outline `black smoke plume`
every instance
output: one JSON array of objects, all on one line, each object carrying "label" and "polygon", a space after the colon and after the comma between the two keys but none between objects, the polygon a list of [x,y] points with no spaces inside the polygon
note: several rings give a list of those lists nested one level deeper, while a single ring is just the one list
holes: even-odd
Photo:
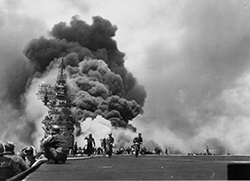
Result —
[{"label": "black smoke plume", "polygon": [[143,87],[138,84],[136,78],[124,67],[124,53],[119,51],[117,47],[116,42],[113,38],[118,27],[112,25],[109,21],[99,17],[93,17],[93,24],[89,25],[75,16],[73,16],[69,26],[64,22],[55,25],[50,33],[51,38],[47,40],[44,36],[33,40],[28,44],[24,51],[26,56],[35,66],[35,71],[41,72],[45,71],[47,66],[56,58],[75,53],[75,58],[68,59],[68,64],[74,66],[79,62],[81,62],[86,56],[95,59],[101,59],[106,63],[111,71],[121,77],[123,89],[113,93],[113,94],[121,96],[129,100],[135,100],[140,106],[142,108],[145,101],[146,93]]},{"label": "black smoke plume", "polygon": [[95,118],[98,114],[111,121],[112,126],[117,127],[129,128],[135,131],[135,128],[128,123],[139,114],[143,112],[142,108],[146,97],[146,93],[143,87],[137,83],[136,78],[124,67],[124,58],[125,54],[119,51],[117,47],[116,42],[113,38],[118,27],[112,25],[109,21],[99,17],[93,17],[93,24],[89,25],[74,15],[69,25],[63,22],[55,25],[50,33],[50,38],[41,37],[33,40],[28,44],[24,51],[25,55],[34,65],[35,72],[43,73],[51,68],[56,59],[64,56],[64,61],[68,75],[71,101],[73,106],[72,112],[76,122],[83,121],[88,117]]}]

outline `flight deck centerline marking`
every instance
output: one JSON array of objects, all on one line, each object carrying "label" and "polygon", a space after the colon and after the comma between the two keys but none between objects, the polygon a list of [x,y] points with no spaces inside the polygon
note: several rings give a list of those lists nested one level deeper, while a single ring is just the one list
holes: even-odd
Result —
[{"label": "flight deck centerline marking", "polygon": [[99,166],[99,168],[112,168],[112,166]]}]

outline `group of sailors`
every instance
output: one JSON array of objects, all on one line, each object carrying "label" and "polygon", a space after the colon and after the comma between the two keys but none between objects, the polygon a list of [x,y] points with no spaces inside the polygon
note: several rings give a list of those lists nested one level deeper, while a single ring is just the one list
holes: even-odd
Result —
[{"label": "group of sailors", "polygon": [[60,126],[52,126],[49,135],[41,141],[41,149],[37,152],[33,146],[29,145],[17,152],[15,152],[15,144],[12,142],[7,142],[4,144],[0,143],[0,180],[6,180],[34,166],[36,162],[40,160],[44,160],[48,163],[64,163],[67,159],[69,150],[68,148],[68,144],[65,138],[60,133]]},{"label": "group of sailors", "polygon": [[73,147],[72,153],[74,156],[80,153],[81,154],[88,154],[86,155],[90,156],[96,153],[97,152],[101,153],[105,155],[108,154],[109,158],[112,156],[114,144],[114,139],[112,135],[112,133],[109,133],[107,138],[103,138],[101,143],[101,147],[97,148],[96,150],[95,146],[96,147],[95,139],[93,138],[91,132],[85,139],[87,140],[86,149],[85,147],[82,151],[81,148],[77,146],[77,142],[76,141]]},{"label": "group of sailors", "polygon": [[[65,163],[68,157],[70,151],[68,145],[67,141],[64,136],[60,134],[60,127],[56,125],[53,125],[50,130],[49,134],[41,140],[41,146],[39,151],[35,150],[34,146],[30,145],[26,146],[18,152],[15,152],[15,144],[12,142],[7,142],[4,144],[0,143],[0,180],[6,180],[34,166],[37,161],[43,160],[47,163]],[[102,141],[102,146],[103,154],[106,155],[106,153],[110,159],[114,151],[114,139],[111,132],[106,139],[105,137]],[[87,141],[87,155],[90,156],[94,153],[95,149],[95,141],[91,133],[85,138]],[[138,137],[134,138],[133,142],[135,149],[135,155],[138,156],[143,140],[139,132]],[[73,153],[76,154],[77,152],[77,146],[76,142],[73,148]]]},{"label": "group of sailors", "polygon": [[10,178],[26,170],[27,170],[35,163],[36,159],[35,160],[36,153],[35,148],[31,145],[25,147],[19,151],[15,153],[15,144],[12,142],[6,142],[5,144],[1,143],[0,144],[0,180],[5,180]]},{"label": "group of sailors", "polygon": [[133,139],[133,145],[130,147],[125,148],[127,149],[122,148],[118,150],[115,151],[114,149],[115,145],[114,143],[115,141],[113,135],[112,137],[112,133],[110,133],[107,135],[109,136],[102,139],[101,140],[101,147],[96,148],[96,144],[92,134],[90,134],[86,137],[85,138],[87,141],[87,143],[83,148],[79,147],[76,141],[73,147],[73,148],[70,153],[71,154],[75,156],[79,156],[86,155],[90,156],[94,154],[97,155],[101,155],[101,154],[105,156],[107,155],[110,159],[113,153],[118,154],[124,153],[126,152],[128,154],[135,154],[135,156],[138,156],[141,150],[142,152],[143,148],[141,148],[143,141],[141,134],[142,133],[137,134],[139,135]]},{"label": "group of sailors", "polygon": [[106,154],[107,153],[109,158],[111,158],[113,152],[114,142],[114,138],[112,137],[112,133],[109,133],[108,138],[104,138],[102,141],[102,144],[101,144],[103,148],[103,154]]}]

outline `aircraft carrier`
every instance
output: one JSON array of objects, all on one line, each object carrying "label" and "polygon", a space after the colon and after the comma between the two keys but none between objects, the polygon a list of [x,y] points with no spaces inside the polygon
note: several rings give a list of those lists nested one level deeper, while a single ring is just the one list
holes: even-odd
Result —
[{"label": "aircraft carrier", "polygon": [[[65,164],[47,164],[45,159],[40,159],[29,169],[13,177],[8,180],[216,180],[239,179],[250,179],[250,156],[215,155],[183,155],[147,154],[136,157],[132,154],[114,154],[111,158],[101,155],[93,155],[89,157],[84,154],[80,156],[73,156],[69,155],[68,159]],[[44,84],[41,85],[37,94],[39,99],[41,99],[48,108],[48,115],[42,120],[45,136],[52,125],[59,125],[62,131],[61,134],[67,139],[69,148],[73,148],[74,140],[73,129],[74,131],[74,122],[70,110],[70,101],[67,97],[66,75],[64,72],[63,58],[62,60],[59,73],[55,86]]]},{"label": "aircraft carrier", "polygon": [[250,156],[197,156],[175,155],[139,155],[139,157],[135,157],[134,155],[115,155],[110,158],[96,155],[91,157],[70,157],[65,164],[47,164],[41,160],[28,170],[10,179],[11,180],[80,180],[249,180],[250,176]]}]

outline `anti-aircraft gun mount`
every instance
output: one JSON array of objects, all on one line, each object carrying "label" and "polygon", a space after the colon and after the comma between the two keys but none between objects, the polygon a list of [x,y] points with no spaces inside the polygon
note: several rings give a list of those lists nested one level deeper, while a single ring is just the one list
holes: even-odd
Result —
[{"label": "anti-aircraft gun mount", "polygon": [[42,121],[44,125],[45,136],[46,136],[52,125],[58,125],[61,129],[61,134],[67,139],[68,145],[71,149],[73,147],[74,143],[74,137],[73,133],[74,129],[73,118],[71,114],[70,108],[71,106],[70,100],[67,95],[66,75],[64,72],[65,67],[64,64],[63,59],[62,59],[59,72],[56,83],[53,87],[49,84],[41,83],[43,84],[39,85],[37,96],[44,104],[48,109],[48,113]]}]

